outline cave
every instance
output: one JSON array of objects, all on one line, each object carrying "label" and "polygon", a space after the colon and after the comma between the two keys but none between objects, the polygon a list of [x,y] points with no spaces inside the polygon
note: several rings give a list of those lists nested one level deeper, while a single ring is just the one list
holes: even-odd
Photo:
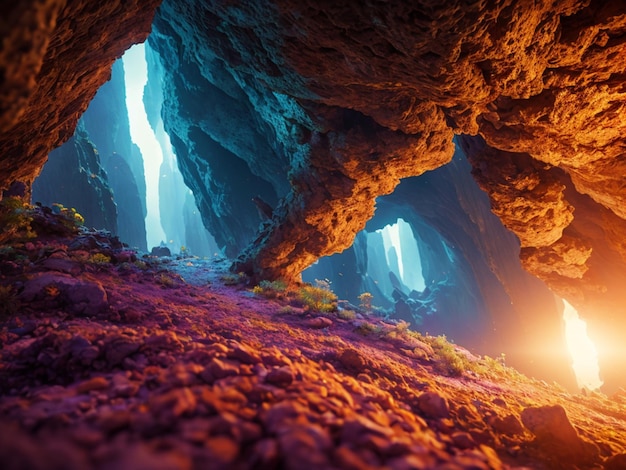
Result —
[{"label": "cave", "polygon": [[626,123],[626,6],[620,2],[573,0],[558,2],[340,2],[155,0],[98,2],[26,1],[2,7],[3,41],[0,50],[0,424],[0,458],[10,468],[354,468],[626,468],[626,317],[623,313],[626,272],[625,147]]}]

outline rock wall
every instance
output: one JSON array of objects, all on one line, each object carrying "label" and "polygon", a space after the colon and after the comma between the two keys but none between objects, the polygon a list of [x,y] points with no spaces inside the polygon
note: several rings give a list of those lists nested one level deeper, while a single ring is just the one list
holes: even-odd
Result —
[{"label": "rock wall", "polygon": [[108,230],[113,233],[118,233],[118,217],[117,208],[113,200],[113,195],[106,172],[102,166],[99,155],[83,126],[79,126],[73,136],[62,146],[52,151],[47,162],[40,175],[34,182],[32,188],[32,196],[33,202],[39,202],[48,206],[54,203],[60,203],[66,207],[75,209],[85,218],[85,226]]},{"label": "rock wall", "polygon": [[112,63],[132,44],[145,40],[150,30],[150,25],[159,0],[115,0],[107,2],[53,0],[44,2],[33,0],[6,2],[0,7],[0,22],[3,40],[0,50],[0,176],[0,188],[5,188],[16,180],[30,183],[39,172],[51,150],[72,137],[78,120],[99,88],[110,76]]},{"label": "rock wall", "polygon": [[[130,246],[147,252],[145,221],[145,181],[142,156],[138,147],[132,142],[125,98],[125,82],[123,64],[120,59],[113,65],[111,79],[100,88],[84,114],[80,118],[76,137],[52,152],[42,172],[33,185],[33,199],[48,205],[55,202],[74,207],[83,215],[88,226],[109,230]],[[75,144],[87,139],[96,157],[90,155],[89,159],[82,155],[84,148]],[[96,197],[103,197],[102,201],[96,202]],[[96,192],[92,189],[94,185],[98,188]]]}]

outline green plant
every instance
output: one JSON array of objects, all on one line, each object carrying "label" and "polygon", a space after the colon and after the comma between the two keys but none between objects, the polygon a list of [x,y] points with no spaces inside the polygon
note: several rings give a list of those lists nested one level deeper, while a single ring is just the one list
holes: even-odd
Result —
[{"label": "green plant", "polygon": [[360,306],[364,311],[369,312],[372,310],[372,305],[373,295],[368,292],[364,292],[358,296],[360,302]]},{"label": "green plant", "polygon": [[34,238],[36,234],[31,227],[33,206],[25,203],[18,197],[8,197],[0,200],[0,227],[2,227],[2,231],[0,234],[0,243],[15,239],[20,240]]},{"label": "green plant", "polygon": [[299,291],[299,299],[308,307],[313,310],[321,312],[331,312],[337,310],[337,297],[330,289],[330,283],[326,280],[315,280],[315,286],[308,284],[304,285]]},{"label": "green plant", "polygon": [[156,282],[164,287],[170,288],[174,287],[178,284],[177,283],[172,277],[165,273],[160,273],[156,278]]},{"label": "green plant", "polygon": [[342,309],[343,310],[338,310],[337,315],[337,317],[342,319],[345,320],[352,320],[356,319],[356,314],[357,313],[352,310]]},{"label": "green plant", "polygon": [[87,261],[92,264],[103,266],[111,262],[111,257],[108,256],[102,253],[95,253],[91,255],[90,255]]},{"label": "green plant", "polygon": [[380,335],[382,332],[382,328],[369,322],[364,321],[355,328],[355,332],[356,332],[365,336],[374,335]]},{"label": "green plant", "polygon": [[51,206],[52,213],[60,216],[63,223],[68,229],[74,230],[78,227],[84,225],[84,219],[81,214],[78,213],[75,208],[65,208],[62,204],[58,203],[53,203]]},{"label": "green plant", "polygon": [[143,270],[147,270],[148,268],[148,264],[145,262],[141,260],[136,260],[134,263],[134,264],[138,269]]},{"label": "green plant", "polygon": [[246,277],[245,273],[241,272],[237,274],[226,274],[221,276],[220,278],[223,283],[227,286],[231,286],[243,283],[246,279]]},{"label": "green plant", "polygon": [[432,348],[435,354],[435,368],[441,373],[452,376],[459,376],[471,368],[471,363],[465,356],[457,351],[453,344],[448,341],[445,335],[435,336],[437,337],[427,336],[424,338]]},{"label": "green plant", "polygon": [[263,280],[251,290],[254,294],[264,295],[265,297],[272,298],[276,297],[280,294],[284,293],[287,289],[288,285],[284,280],[279,279],[273,281]]},{"label": "green plant", "polygon": [[296,312],[294,308],[293,307],[289,305],[284,305],[286,306],[283,306],[279,309],[278,314],[283,315],[292,315]]}]

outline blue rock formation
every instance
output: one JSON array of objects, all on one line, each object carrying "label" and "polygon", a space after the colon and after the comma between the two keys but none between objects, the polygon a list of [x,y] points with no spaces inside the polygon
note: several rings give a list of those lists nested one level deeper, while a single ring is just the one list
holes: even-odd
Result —
[{"label": "blue rock formation", "polygon": [[144,96],[143,101],[149,123],[160,146],[163,157],[163,161],[160,168],[159,189],[159,207],[160,221],[170,248],[179,253],[183,246],[186,252],[197,256],[208,257],[213,256],[220,251],[214,239],[204,226],[200,212],[197,208],[195,200],[186,184],[178,167],[178,161],[175,155],[168,135],[165,130],[162,117],[164,71],[157,55],[149,46],[145,45],[148,78],[144,90]]},{"label": "blue rock formation", "polygon": [[104,229],[117,234],[117,209],[113,199],[113,194],[108,181],[107,175],[102,166],[98,152],[83,127],[79,124],[73,136],[63,145],[50,153],[49,158],[40,175],[34,182],[32,188],[32,200],[49,206],[54,203],[60,203],[66,207],[75,209],[85,218],[85,225],[99,229]]},{"label": "blue rock formation", "polygon": [[142,155],[131,139],[125,96],[124,72],[122,63],[119,59],[113,66],[111,79],[102,86],[81,118],[74,138],[50,154],[48,162],[33,185],[33,200],[48,204],[56,202],[76,208],[83,216],[87,225],[109,230],[130,246],[146,251],[145,210],[145,184]]}]

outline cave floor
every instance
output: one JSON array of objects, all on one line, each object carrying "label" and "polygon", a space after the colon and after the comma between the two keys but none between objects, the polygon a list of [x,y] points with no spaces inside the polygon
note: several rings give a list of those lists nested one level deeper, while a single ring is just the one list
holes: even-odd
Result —
[{"label": "cave floor", "polygon": [[316,312],[284,294],[256,295],[242,277],[228,273],[224,260],[138,258],[99,235],[85,233],[65,239],[49,237],[5,247],[0,263],[3,308],[0,323],[0,457],[3,469],[327,469],[371,469],[626,468],[626,391],[608,397],[599,393],[571,395],[559,386],[528,378],[492,359],[475,357],[464,349],[438,339],[411,333],[406,328],[362,311]]}]

